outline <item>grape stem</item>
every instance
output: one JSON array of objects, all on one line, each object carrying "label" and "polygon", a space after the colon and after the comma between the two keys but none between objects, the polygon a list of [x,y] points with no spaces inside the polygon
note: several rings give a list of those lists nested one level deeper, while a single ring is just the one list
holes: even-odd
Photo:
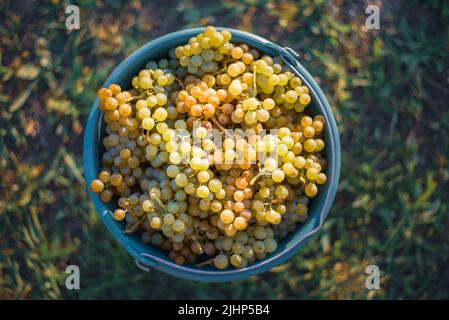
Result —
[{"label": "grape stem", "polygon": [[[224,62],[223,65],[224,65],[222,69],[219,70],[212,74],[214,75],[214,76],[218,74],[220,74],[227,70],[228,65],[232,62],[234,61],[232,60],[228,60]],[[237,61],[236,59],[235,61]]]},{"label": "grape stem", "polygon": [[178,77],[174,77],[176,81],[184,91],[185,87],[181,81]]},{"label": "grape stem", "polygon": [[134,222],[128,223],[125,229],[125,233],[132,233],[137,231],[140,226],[146,218],[145,214],[144,216],[141,217],[141,218]]},{"label": "grape stem", "polygon": [[165,206],[162,202],[159,197],[154,197],[154,198],[158,204],[158,205],[164,209],[165,209]]},{"label": "grape stem", "polygon": [[282,204],[284,200],[280,198],[276,199],[273,199],[271,202],[271,204],[277,205],[278,204]]},{"label": "grape stem", "polygon": [[146,95],[142,93],[141,95],[135,96],[128,99],[127,98],[127,102],[128,102],[141,99],[142,98]]},{"label": "grape stem", "polygon": [[210,119],[218,128],[222,133],[226,135],[230,138],[232,138],[232,135],[228,133],[224,127],[223,127],[215,117],[216,116],[212,116]]},{"label": "grape stem", "polygon": [[255,185],[254,184],[265,172],[265,170],[263,169],[261,170],[260,170],[256,176],[251,180],[249,184],[251,185]]},{"label": "grape stem", "polygon": [[130,201],[128,200],[126,200],[122,202],[122,208],[127,210],[124,211],[128,211],[127,209],[131,208],[130,207]]},{"label": "grape stem", "polygon": [[145,94],[147,97],[152,96],[154,95],[154,91],[150,88],[146,90],[145,93]]},{"label": "grape stem", "polygon": [[272,210],[272,202],[270,203],[264,203],[264,207],[263,212],[266,213],[270,210]]},{"label": "grape stem", "polygon": [[212,265],[214,260],[213,258],[210,259],[195,265],[198,267],[201,267],[207,265]]}]

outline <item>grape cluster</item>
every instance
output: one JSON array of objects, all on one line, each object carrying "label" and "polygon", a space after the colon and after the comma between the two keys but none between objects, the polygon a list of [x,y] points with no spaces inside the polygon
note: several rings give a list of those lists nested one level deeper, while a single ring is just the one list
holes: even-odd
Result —
[{"label": "grape cluster", "polygon": [[309,199],[318,194],[318,186],[326,183],[323,132],[326,119],[321,115],[312,116],[305,110],[311,101],[309,90],[284,64],[281,58],[264,55],[244,44],[231,43],[232,35],[228,30],[219,31],[210,26],[186,44],[169,50],[167,59],[149,62],[132,80],[130,89],[124,90],[115,83],[98,91],[99,105],[106,127],[106,135],[103,142],[105,149],[101,159],[102,167],[97,178],[90,182],[90,188],[106,203],[114,200],[119,207],[112,213],[115,220],[126,221],[125,233],[140,231],[142,241],[167,250],[169,258],[178,264],[211,264],[220,270],[231,266],[241,268],[276,251],[279,240],[295,230],[298,224],[307,220]]}]

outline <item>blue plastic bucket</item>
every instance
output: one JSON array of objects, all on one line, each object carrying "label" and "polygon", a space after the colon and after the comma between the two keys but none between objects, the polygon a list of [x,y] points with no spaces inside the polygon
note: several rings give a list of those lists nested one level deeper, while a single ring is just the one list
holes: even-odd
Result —
[{"label": "blue plastic bucket", "polygon": [[[161,249],[142,242],[136,234],[124,234],[124,222],[118,222],[113,219],[112,214],[117,205],[113,202],[106,204],[102,203],[98,195],[91,192],[89,187],[89,193],[97,211],[106,227],[115,238],[130,254],[135,260],[137,265],[146,270],[154,268],[177,277],[194,280],[211,282],[228,281],[241,279],[264,272],[284,262],[295,254],[321,227],[330,209],[336,193],[340,171],[340,142],[336,122],[329,105],[323,93],[312,77],[298,61],[295,52],[289,48],[283,48],[261,37],[248,33],[231,29],[233,43],[245,43],[261,52],[274,56],[281,56],[285,62],[298,77],[309,87],[312,97],[312,103],[306,108],[314,114],[320,114],[325,117],[326,123],[324,136],[326,144],[324,152],[329,165],[326,169],[327,183],[321,187],[317,196],[310,201],[308,221],[298,227],[296,231],[280,241],[277,250],[262,260],[257,260],[246,268],[242,269],[235,269],[219,270],[209,266],[198,267],[191,265],[177,265],[168,258],[167,253]],[[203,28],[194,28],[168,34],[149,42],[125,59],[112,73],[103,85],[105,87],[115,82],[124,88],[129,88],[132,77],[142,69],[148,61],[167,57],[169,49],[187,42],[189,38],[203,32]],[[97,109],[98,100],[96,100],[89,115],[84,136],[83,156],[85,176],[87,185],[98,176],[101,165],[100,161],[103,148],[101,141],[104,131],[101,111]]]}]

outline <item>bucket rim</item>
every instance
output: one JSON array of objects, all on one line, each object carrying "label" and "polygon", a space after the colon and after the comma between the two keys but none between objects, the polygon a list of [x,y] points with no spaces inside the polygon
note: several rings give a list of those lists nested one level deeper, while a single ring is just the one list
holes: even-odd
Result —
[{"label": "bucket rim", "polygon": [[[260,36],[243,31],[230,28],[215,27],[219,30],[228,29],[237,43],[248,41],[252,47],[254,42],[260,47],[265,47],[267,51],[274,51],[278,53],[292,70],[309,88],[318,105],[320,112],[326,119],[326,125],[330,139],[326,140],[326,148],[331,148],[333,164],[329,171],[326,192],[323,203],[318,205],[319,219],[314,228],[299,239],[295,239],[295,243],[281,251],[275,251],[265,258],[243,269],[209,270],[200,269],[177,265],[173,262],[144,252],[134,245],[134,241],[122,232],[117,232],[117,224],[110,216],[110,211],[89,188],[89,181],[96,178],[97,173],[94,169],[94,155],[99,153],[95,148],[99,140],[98,124],[102,114],[97,108],[98,98],[94,102],[88,118],[83,141],[83,155],[84,173],[89,194],[102,221],[112,235],[129,253],[135,259],[137,264],[145,269],[145,267],[154,268],[174,276],[191,280],[211,282],[217,282],[237,280],[262,273],[284,262],[291,257],[310,240],[311,236],[317,232],[321,227],[330,210],[336,194],[340,173],[341,158],[340,151],[340,142],[337,125],[331,108],[322,90],[310,74],[288,50]],[[166,42],[183,41],[205,30],[203,27],[185,29],[167,34],[150,41],[136,50],[119,64],[111,73],[102,86],[107,86],[115,81],[125,73],[131,63],[151,50]],[[298,233],[299,228],[292,233]]]}]

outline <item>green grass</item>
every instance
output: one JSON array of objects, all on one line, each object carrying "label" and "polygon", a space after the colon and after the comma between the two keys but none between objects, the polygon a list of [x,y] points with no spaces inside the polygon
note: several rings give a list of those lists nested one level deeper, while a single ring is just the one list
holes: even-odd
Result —
[{"label": "green grass", "polygon": [[[56,299],[61,298],[183,298],[362,299],[449,298],[449,183],[449,85],[449,3],[443,0],[398,2],[382,1],[380,30],[366,30],[364,26],[366,4],[362,2],[322,1],[227,1],[225,5],[206,1],[151,1],[150,5],[135,1],[123,7],[114,1],[103,1],[96,5],[80,0],[81,30],[68,33],[64,26],[66,1],[28,2],[26,7],[18,1],[5,1],[0,6],[0,298]],[[125,57],[152,38],[180,29],[207,24],[233,27],[256,33],[301,52],[301,61],[320,83],[336,114],[342,141],[342,165],[341,182],[334,206],[321,232],[291,260],[267,273],[242,281],[223,284],[209,284],[180,280],[154,270],[148,273],[139,270],[130,257],[110,236],[96,215],[85,188],[81,152],[83,128],[97,89],[114,67]],[[81,291],[65,290],[65,267],[70,264],[79,264],[81,273]],[[381,290],[370,291],[365,288],[365,267],[376,263],[382,271]]]}]

